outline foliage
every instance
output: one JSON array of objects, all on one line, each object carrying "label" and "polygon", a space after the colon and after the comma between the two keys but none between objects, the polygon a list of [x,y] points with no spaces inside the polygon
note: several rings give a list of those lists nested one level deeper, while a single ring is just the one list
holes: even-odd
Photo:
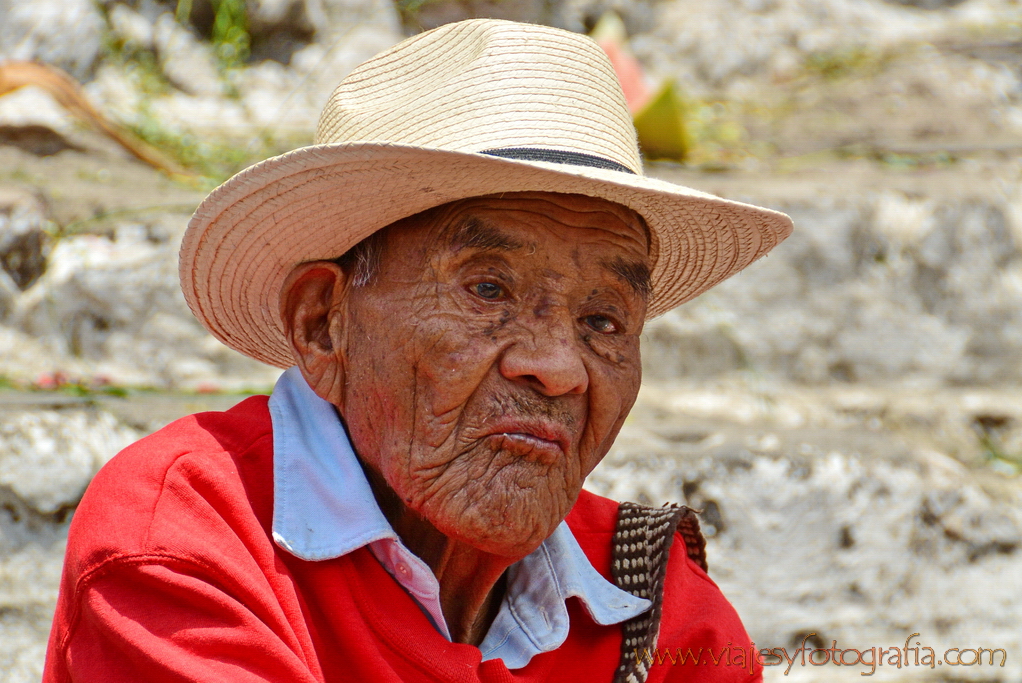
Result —
[{"label": "foliage", "polygon": [[248,29],[248,24],[245,0],[212,0],[215,14],[211,38],[217,56],[224,68],[235,68],[240,66],[249,58],[251,51],[251,39]]},{"label": "foliage", "polygon": [[751,141],[740,120],[746,107],[733,101],[693,99],[686,102],[686,125],[691,141],[691,146],[687,159],[687,164],[709,172],[729,170],[751,158],[764,155],[768,151]]},{"label": "foliage", "polygon": [[170,91],[172,87],[162,70],[156,56],[152,50],[125,41],[108,32],[105,39],[104,49],[106,61],[120,68],[128,77],[143,95],[150,96],[163,95]]},{"label": "foliage", "polygon": [[397,0],[396,3],[399,11],[405,14],[413,14],[425,6],[431,4],[441,1],[442,0]]},{"label": "foliage", "polygon": [[178,0],[175,12],[175,18],[179,23],[183,24],[187,23],[191,14],[193,4],[192,0]]},{"label": "foliage", "polygon": [[203,188],[210,189],[251,163],[266,156],[268,141],[264,141],[254,149],[248,149],[243,145],[232,144],[228,141],[214,141],[205,137],[201,138],[190,132],[172,130],[163,125],[152,113],[147,103],[142,103],[135,121],[129,127],[138,137],[162,151],[184,167],[195,171],[202,176],[198,184]]},{"label": "foliage", "polygon": [[986,461],[997,470],[1012,474],[1022,473],[1022,454],[1008,452],[1004,445],[1004,440],[1002,431],[1005,426],[1005,418],[993,418],[984,416],[979,418],[974,422],[973,426]]},{"label": "foliage", "polygon": [[[241,67],[251,55],[251,36],[249,31],[246,0],[210,0],[214,15],[213,23],[208,37],[222,68],[228,69]],[[177,0],[175,18],[181,25],[189,25],[192,14],[193,0]]]}]

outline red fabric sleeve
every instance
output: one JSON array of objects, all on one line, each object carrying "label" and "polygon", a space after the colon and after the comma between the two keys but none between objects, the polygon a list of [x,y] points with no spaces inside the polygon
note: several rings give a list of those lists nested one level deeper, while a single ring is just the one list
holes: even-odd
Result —
[{"label": "red fabric sleeve", "polygon": [[67,668],[74,683],[123,683],[142,681],[150,683],[223,683],[271,682],[290,683],[322,683],[322,675],[316,671],[276,633],[243,604],[203,576],[201,571],[177,560],[165,560],[159,565],[125,558],[106,565],[99,577],[89,581],[79,594],[75,622],[64,650]]}]

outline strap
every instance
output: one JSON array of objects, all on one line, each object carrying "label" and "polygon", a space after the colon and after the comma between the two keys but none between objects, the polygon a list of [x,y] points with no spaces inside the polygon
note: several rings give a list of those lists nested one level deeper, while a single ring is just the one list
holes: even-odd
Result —
[{"label": "strap", "polygon": [[600,156],[572,151],[543,148],[521,147],[513,147],[511,148],[499,148],[481,151],[481,154],[514,160],[547,162],[573,165],[611,170],[636,175],[635,171],[617,162]]},{"label": "strap", "polygon": [[705,541],[699,529],[698,520],[693,509],[675,504],[668,504],[661,508],[650,507],[627,502],[620,505],[612,550],[612,577],[618,587],[636,596],[652,600],[653,605],[650,610],[624,623],[621,656],[618,669],[614,679],[614,683],[645,683],[648,676],[648,662],[640,654],[655,647],[659,633],[668,556],[677,530],[684,540],[688,556],[705,571],[707,567],[705,551]]}]

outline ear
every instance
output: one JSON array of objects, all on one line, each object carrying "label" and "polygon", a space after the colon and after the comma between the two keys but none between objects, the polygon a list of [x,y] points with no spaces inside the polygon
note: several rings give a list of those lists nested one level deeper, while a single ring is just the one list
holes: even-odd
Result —
[{"label": "ear", "polygon": [[343,395],[346,360],[344,346],[347,312],[347,296],[351,280],[338,265],[329,261],[315,261],[299,265],[290,274],[281,288],[280,313],[285,326],[285,334],[290,344],[295,360],[308,384],[319,396],[340,408]]}]

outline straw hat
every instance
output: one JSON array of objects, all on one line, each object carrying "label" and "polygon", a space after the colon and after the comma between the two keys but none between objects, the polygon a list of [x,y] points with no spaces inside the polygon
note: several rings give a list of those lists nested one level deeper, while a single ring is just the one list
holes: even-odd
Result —
[{"label": "straw hat", "polygon": [[281,368],[294,364],[278,309],[279,291],[288,273],[300,262],[338,257],[369,234],[397,220],[441,204],[468,197],[518,191],[574,193],[603,198],[630,207],[645,218],[651,230],[652,295],[647,316],[655,317],[703,292],[763,256],[789,234],[793,225],[786,215],[643,176],[635,132],[616,75],[602,50],[586,36],[548,27],[481,18],[452,24],[409,38],[360,65],[340,83],[322,112],[315,144],[256,164],[219,186],[202,202],[189,223],[180,252],[180,278],[185,297],[196,318],[220,341],[250,357]]}]

